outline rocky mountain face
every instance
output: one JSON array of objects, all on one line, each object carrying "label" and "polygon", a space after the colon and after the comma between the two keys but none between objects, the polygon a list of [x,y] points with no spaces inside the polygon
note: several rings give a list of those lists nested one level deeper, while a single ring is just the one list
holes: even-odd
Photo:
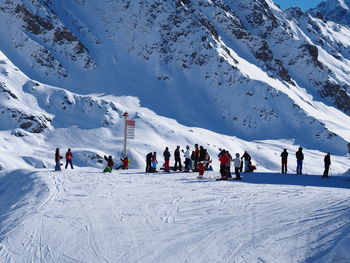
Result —
[{"label": "rocky mountain face", "polygon": [[[305,13],[297,8],[282,11],[269,0],[197,0],[138,1],[36,0],[7,0],[0,3],[1,40],[0,48],[11,61],[30,78],[74,92],[85,94],[96,93],[106,93],[117,96],[125,95],[138,97],[142,106],[150,108],[158,114],[176,119],[183,124],[207,128],[249,140],[260,139],[292,139],[308,147],[325,150],[330,148],[338,153],[346,151],[346,144],[350,139],[348,134],[350,107],[350,28],[327,20],[332,18],[320,9]],[[63,106],[49,114],[29,114],[30,108],[18,112],[16,106],[8,107],[3,99],[0,106],[7,118],[12,119],[14,128],[21,128],[30,132],[41,132],[46,129],[60,128],[63,124],[54,120],[64,110]],[[15,88],[26,91],[29,87],[11,83],[3,72],[0,96],[17,101]],[[31,92],[38,106],[37,113],[41,110],[51,112],[40,101],[35,92]],[[339,4],[347,3],[339,0]]]},{"label": "rocky mountain face", "polygon": [[320,3],[316,8],[309,10],[310,13],[316,17],[320,18],[321,19],[325,19],[337,23],[345,25],[350,26],[350,1],[348,0],[328,0]]}]

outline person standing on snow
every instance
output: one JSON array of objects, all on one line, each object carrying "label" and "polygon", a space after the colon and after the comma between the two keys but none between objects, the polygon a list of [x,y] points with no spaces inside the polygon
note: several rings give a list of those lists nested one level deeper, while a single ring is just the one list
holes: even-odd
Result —
[{"label": "person standing on snow", "polygon": [[284,149],[280,156],[281,156],[282,174],[283,173],[287,173],[287,165],[288,153],[286,149]]},{"label": "person standing on snow", "polygon": [[146,157],[146,173],[147,173],[151,172],[152,162],[152,152],[151,152],[147,154]]},{"label": "person standing on snow", "polygon": [[193,169],[194,171],[198,171],[198,167],[197,167],[199,159],[200,154],[200,150],[197,143],[196,145],[195,143],[194,158],[194,164]]},{"label": "person standing on snow", "polygon": [[323,175],[323,177],[329,177],[329,169],[331,164],[330,153],[327,153],[327,155],[325,155],[324,159],[324,163],[325,169]]},{"label": "person standing on snow", "polygon": [[229,160],[226,165],[226,173],[228,178],[232,178],[231,171],[231,165],[232,157],[230,153],[228,152],[230,151],[226,151],[227,156]]},{"label": "person standing on snow", "polygon": [[186,152],[182,151],[184,152],[185,162],[185,171],[188,172],[190,170],[191,156],[190,148],[187,144],[186,148]]},{"label": "person standing on snow", "polygon": [[179,163],[179,169],[181,172],[182,168],[181,159],[180,150],[180,146],[177,146],[177,147],[174,152],[175,165],[174,166],[174,171],[177,171],[178,166],[177,166]]},{"label": "person standing on snow", "polygon": [[114,167],[113,157],[110,155],[107,159],[107,156],[104,156],[104,158],[107,162],[107,165],[103,171],[104,173],[107,172],[111,173],[112,171],[113,165]]},{"label": "person standing on snow", "polygon": [[219,156],[220,165],[220,169],[221,179],[226,180],[228,176],[227,173],[227,162],[230,161],[227,154],[225,150],[222,150],[219,155],[220,157]]},{"label": "person standing on snow", "polygon": [[64,157],[60,156],[59,149],[60,148],[56,148],[55,155],[55,163],[56,163],[55,167],[55,171],[61,171],[61,165],[60,160]]},{"label": "person standing on snow", "polygon": [[304,157],[302,150],[304,148],[300,147],[299,148],[297,152],[296,151],[297,167],[297,174],[302,174],[302,168]]},{"label": "person standing on snow", "polygon": [[198,161],[201,162],[206,160],[206,151],[203,146],[200,146],[199,149],[199,157]]},{"label": "person standing on snow", "polygon": [[70,165],[72,170],[73,168],[74,170],[72,162],[73,157],[70,147],[66,153],[65,158],[66,156],[66,162],[65,169],[67,169],[68,165],[69,163]]},{"label": "person standing on snow", "polygon": [[251,156],[249,155],[247,151],[246,150],[241,158],[242,159],[244,159],[244,172],[249,172],[249,167],[251,160]]},{"label": "person standing on snow", "polygon": [[164,171],[170,173],[170,166],[169,164],[171,155],[169,151],[169,149],[170,148],[166,147],[164,153],[163,151],[164,163]]},{"label": "person standing on snow", "polygon": [[236,153],[235,157],[237,158],[233,159],[235,170],[236,180],[240,180],[241,179],[240,175],[241,159],[239,153]]},{"label": "person standing on snow", "polygon": [[156,171],[158,161],[157,160],[157,155],[155,151],[152,156],[151,164],[152,166],[152,172],[157,172],[157,169]]}]

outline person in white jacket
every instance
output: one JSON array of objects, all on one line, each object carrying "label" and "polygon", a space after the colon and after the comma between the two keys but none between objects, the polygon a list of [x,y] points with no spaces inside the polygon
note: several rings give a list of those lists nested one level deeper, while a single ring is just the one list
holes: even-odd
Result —
[{"label": "person in white jacket", "polygon": [[188,172],[190,170],[191,166],[191,156],[190,147],[188,146],[186,146],[186,152],[184,152],[185,162],[185,171]]},{"label": "person in white jacket", "polygon": [[240,154],[238,153],[236,153],[235,157],[237,158],[233,159],[235,169],[235,173],[236,177],[235,179],[239,180],[241,179],[240,175],[240,171],[241,161]]}]

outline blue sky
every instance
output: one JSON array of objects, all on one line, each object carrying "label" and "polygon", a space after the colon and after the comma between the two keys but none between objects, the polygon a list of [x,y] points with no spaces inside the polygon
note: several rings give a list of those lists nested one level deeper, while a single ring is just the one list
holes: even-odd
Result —
[{"label": "blue sky", "polygon": [[321,2],[323,1],[321,0],[272,0],[276,3],[279,4],[282,9],[284,9],[293,6],[297,6],[301,8],[302,10],[306,10],[314,7]]}]

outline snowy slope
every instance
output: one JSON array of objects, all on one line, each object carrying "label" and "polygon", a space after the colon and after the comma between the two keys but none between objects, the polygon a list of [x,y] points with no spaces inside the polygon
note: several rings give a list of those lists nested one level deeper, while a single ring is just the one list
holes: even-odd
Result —
[{"label": "snowy slope", "polygon": [[[335,177],[327,180],[311,175],[307,176],[264,174],[246,175],[243,182],[219,182],[209,179],[200,181],[191,174],[143,174],[139,171],[115,172],[111,174],[101,174],[99,170],[87,168],[57,173],[40,170],[30,173],[26,171],[18,171],[11,173],[2,173],[0,178],[1,200],[8,204],[9,210],[0,216],[0,262],[201,262],[348,262],[350,258],[346,248],[349,244],[349,193],[350,183],[348,178]],[[13,175],[18,179],[18,184],[13,184]],[[219,175],[210,173],[206,176],[215,177]]]},{"label": "snowy slope", "polygon": [[[0,164],[3,168],[11,169],[37,167],[54,167],[53,157],[54,149],[58,147],[64,151],[68,148],[72,148],[76,155],[75,163],[81,166],[91,166],[101,167],[102,158],[104,154],[118,156],[121,152],[123,140],[123,120],[122,115],[125,111],[129,112],[131,118],[137,121],[136,137],[130,144],[131,167],[140,168],[144,166],[144,156],[151,151],[157,151],[160,155],[166,146],[174,150],[177,144],[183,147],[197,143],[204,146],[215,160],[220,148],[228,149],[233,152],[241,152],[248,150],[261,171],[274,171],[279,170],[279,152],[286,147],[293,155],[299,146],[298,140],[263,140],[245,141],[237,137],[228,136],[195,127],[186,127],[174,120],[160,116],[148,109],[140,106],[140,101],[134,97],[122,97],[95,95],[80,95],[61,89],[30,80],[22,73],[2,54],[0,67],[3,73],[0,77],[3,81],[4,92],[0,93],[0,101],[2,124],[2,133]],[[322,148],[318,146],[305,151],[310,153],[308,162],[322,163],[324,153],[318,149]],[[342,143],[338,136],[326,140],[327,145],[331,140],[334,148]],[[342,173],[347,169],[341,165],[334,170],[338,173]],[[338,156],[338,162],[344,162],[344,157]],[[309,172],[322,173],[322,168]],[[347,118],[344,114],[344,124]],[[338,123],[340,128],[343,123]]]}]

